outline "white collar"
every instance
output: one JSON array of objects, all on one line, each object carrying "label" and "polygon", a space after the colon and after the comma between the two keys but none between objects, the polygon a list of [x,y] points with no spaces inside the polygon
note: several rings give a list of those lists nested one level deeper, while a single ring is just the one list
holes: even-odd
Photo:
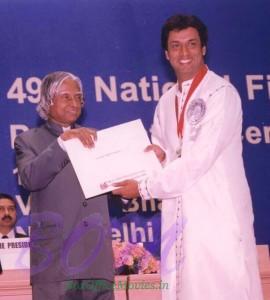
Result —
[{"label": "white collar", "polygon": [[182,82],[181,86],[182,88],[182,92],[180,91],[178,82],[177,81],[176,90],[176,95],[179,99],[184,91],[187,95],[187,93],[192,83],[193,79],[194,78],[187,80]]},{"label": "white collar", "polygon": [[0,234],[0,238],[1,240],[3,236],[7,236],[9,238],[15,238],[15,232],[13,228],[9,233],[4,235],[1,233]]},{"label": "white collar", "polygon": [[69,127],[62,127],[63,131],[64,132],[71,129],[71,126],[67,126]]}]

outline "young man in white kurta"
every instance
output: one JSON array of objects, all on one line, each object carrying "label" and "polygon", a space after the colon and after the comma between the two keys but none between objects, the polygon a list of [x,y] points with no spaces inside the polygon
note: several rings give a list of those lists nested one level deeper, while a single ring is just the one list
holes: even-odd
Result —
[{"label": "young man in white kurta", "polygon": [[[242,155],[242,114],[241,101],[237,91],[231,84],[208,69],[204,64],[204,56],[206,52],[207,30],[204,24],[195,16],[176,15],[168,19],[162,29],[162,43],[166,56],[174,70],[177,78],[177,84],[162,96],[155,111],[154,121],[151,129],[153,145],[148,148],[154,151],[164,166],[161,172],[139,183],[133,180],[126,181],[118,184],[120,188],[113,192],[124,197],[136,197],[139,191],[143,199],[156,198],[163,199],[162,211],[161,273],[163,282],[168,283],[168,289],[162,290],[164,300],[262,300],[261,284],[260,284],[253,227],[253,214],[250,193],[244,170]],[[181,113],[184,118],[183,125],[180,127]]]},{"label": "young man in white kurta", "polygon": [[[180,141],[175,133],[177,124],[174,118],[174,103],[175,95],[179,93],[177,84],[161,97],[157,107],[152,128],[152,142],[166,150],[166,160],[164,171],[153,178],[149,178],[146,182],[148,191],[151,196],[163,199],[162,206],[162,246],[161,250],[162,272],[162,282],[169,282],[169,289],[163,291],[166,299],[197,300],[245,300],[261,299],[261,295],[253,227],[253,215],[250,194],[243,167],[241,131],[242,118],[241,101],[237,92],[233,86],[209,70],[190,100],[186,112],[199,99],[206,105],[205,113],[201,120],[196,123],[186,117],[182,145],[182,153],[180,158],[176,158],[176,150]],[[190,87],[191,81],[182,82],[182,92]]]}]

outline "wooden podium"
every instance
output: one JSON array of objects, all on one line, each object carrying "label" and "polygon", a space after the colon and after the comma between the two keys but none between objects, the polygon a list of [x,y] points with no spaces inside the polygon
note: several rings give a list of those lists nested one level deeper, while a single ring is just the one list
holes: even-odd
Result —
[{"label": "wooden podium", "polygon": [[[115,300],[151,300],[149,299],[161,300],[161,289],[158,287],[160,283],[160,278],[159,274],[148,274],[146,275],[140,275],[118,276],[115,277]],[[0,299],[7,300],[31,300],[31,289],[29,281],[29,269],[22,269],[20,270],[4,270],[0,277]],[[257,246],[258,252],[260,273],[264,295],[264,300],[270,300],[270,271],[269,246]]]},{"label": "wooden podium", "polygon": [[268,247],[263,245],[261,246],[257,246],[260,273],[263,291],[264,296],[264,300],[270,300],[270,259],[269,255],[270,247]]},{"label": "wooden podium", "polygon": [[7,300],[31,300],[32,298],[32,293],[30,284],[29,275],[30,274],[29,269],[22,269],[20,270],[4,270],[2,274],[0,276],[0,299]]},{"label": "wooden podium", "polygon": [[[144,300],[154,299],[157,300],[161,300],[161,296],[160,289],[156,288],[160,285],[160,278],[159,274],[151,274],[147,275],[141,275],[119,276],[115,276],[115,300],[137,299]],[[3,272],[0,276],[0,299],[7,300],[31,300],[32,298],[31,288],[29,278],[29,268],[24,270],[7,270]]]}]

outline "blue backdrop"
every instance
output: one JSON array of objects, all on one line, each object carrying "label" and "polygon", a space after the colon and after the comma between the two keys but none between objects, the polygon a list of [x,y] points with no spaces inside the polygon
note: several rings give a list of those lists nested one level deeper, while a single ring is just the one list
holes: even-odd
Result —
[{"label": "blue backdrop", "polygon": [[[196,14],[205,22],[209,29],[209,42],[207,56],[207,63],[209,67],[232,82],[241,93],[244,115],[243,137],[245,166],[253,198],[257,244],[270,244],[270,186],[270,118],[269,114],[270,94],[270,25],[270,0],[218,0],[146,0],[1,0],[0,7],[0,94],[1,108],[0,131],[1,145],[0,156],[1,164],[0,191],[10,193],[17,198],[20,209],[21,223],[25,225],[25,218],[29,213],[30,207],[27,194],[20,185],[14,159],[13,142],[16,135],[27,128],[36,126],[40,122],[35,110],[39,95],[40,79],[49,72],[63,70],[75,73],[82,79],[87,100],[85,110],[81,121],[85,125],[100,129],[138,118],[142,119],[146,129],[150,127],[155,106],[161,94],[175,78],[163,54],[160,44],[160,28],[166,18],[178,12]],[[144,203],[137,199],[127,211],[118,200],[110,203],[113,229],[113,237],[138,242],[143,241],[152,252],[158,255],[160,234],[160,200]]]}]

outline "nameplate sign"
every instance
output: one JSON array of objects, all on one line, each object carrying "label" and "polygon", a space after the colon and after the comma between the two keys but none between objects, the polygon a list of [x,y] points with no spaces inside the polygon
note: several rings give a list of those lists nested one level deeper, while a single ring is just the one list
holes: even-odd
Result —
[{"label": "nameplate sign", "polygon": [[3,270],[20,269],[28,269],[30,266],[30,254],[29,250],[30,244],[29,237],[25,237],[27,238],[16,238],[0,239],[0,256],[2,268]]}]

